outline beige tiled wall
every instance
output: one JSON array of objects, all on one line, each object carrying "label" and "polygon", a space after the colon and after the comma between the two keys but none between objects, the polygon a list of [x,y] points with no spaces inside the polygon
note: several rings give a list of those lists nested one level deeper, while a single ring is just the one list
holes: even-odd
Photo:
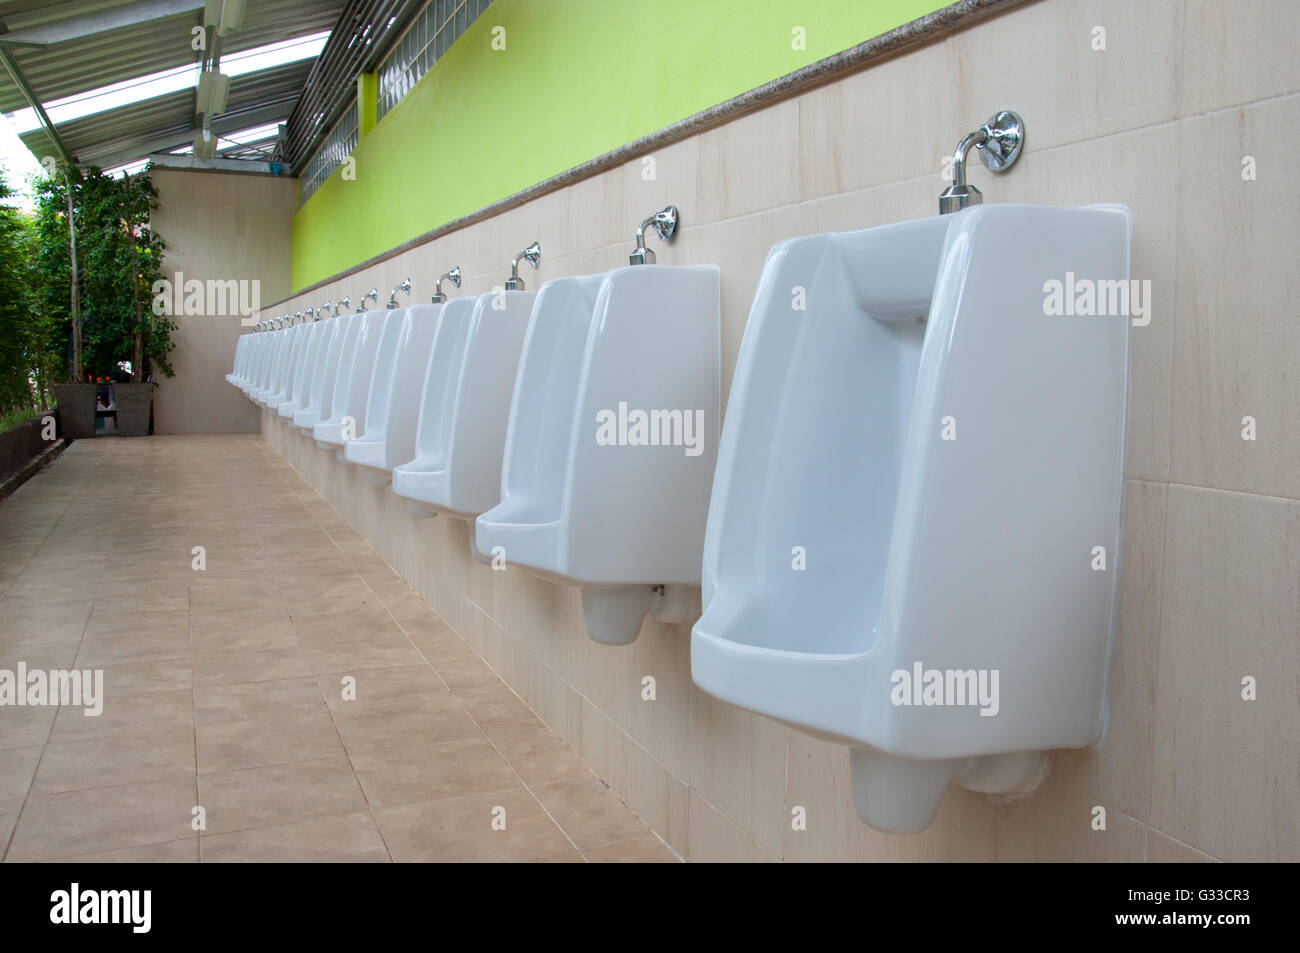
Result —
[{"label": "beige tiled wall", "polygon": [[[260,301],[267,305],[290,292],[290,231],[297,198],[296,182],[290,178],[155,168],[151,176],[159,192],[159,208],[152,216],[151,225],[167,244],[163,272],[168,281],[179,271],[185,278],[260,281]],[[241,319],[233,315],[173,316],[178,328],[173,337],[176,347],[171,356],[175,376],[160,379],[154,402],[154,429],[156,433],[257,432],[257,415],[246,399],[226,383]]]},{"label": "beige tiled wall", "polygon": [[[936,213],[941,155],[997,108],[1016,108],[1029,124],[1027,151],[1019,167],[997,179],[977,165],[972,176],[990,201],[1127,202],[1135,220],[1133,275],[1154,285],[1153,321],[1132,333],[1133,388],[1119,631],[1112,670],[1110,733],[1100,750],[1056,753],[1049,781],[1032,797],[1002,802],[953,788],[929,831],[904,837],[875,833],[852,814],[847,751],[707,697],[689,679],[689,627],[648,622],[633,647],[600,647],[583,634],[577,592],[516,571],[494,572],[471,560],[465,523],[410,518],[390,490],[374,488],[301,437],[267,421],[268,437],[534,708],[685,858],[711,860],[1300,859],[1300,609],[1300,344],[1299,193],[1292,180],[1300,142],[1300,5],[1290,0],[1089,0],[1039,0],[943,40],[654,153],[656,179],[645,181],[639,160],[439,240],[291,302],[294,309],[412,277],[415,300],[428,300],[435,274],[458,262],[468,275],[461,294],[484,292],[503,282],[511,255],[536,237],[545,249],[542,269],[528,283],[622,265],[636,221],[671,200],[682,209],[681,237],[658,252],[661,263],[715,262],[722,268],[724,391],[729,386],[752,295],[767,248],[783,236],[866,227]],[[640,700],[643,675],[657,677],[658,701]],[[1239,438],[1245,415],[1258,419],[1259,440]],[[807,831],[790,829],[793,805],[807,808]],[[1258,679],[1258,700],[1240,699],[1244,676]],[[1243,182],[1240,163],[1254,155],[1259,178]],[[1106,831],[1091,829],[1097,805],[1107,809]],[[1091,48],[1097,26],[1106,28],[1106,51]]]}]

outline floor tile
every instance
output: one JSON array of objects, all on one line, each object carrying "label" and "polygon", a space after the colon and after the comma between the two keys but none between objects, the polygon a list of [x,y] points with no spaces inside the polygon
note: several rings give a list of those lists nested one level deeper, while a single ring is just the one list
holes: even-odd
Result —
[{"label": "floor tile", "polygon": [[390,858],[379,829],[368,811],[339,816],[307,820],[246,831],[206,836],[202,839],[202,858],[205,863],[258,862],[388,862]]},{"label": "floor tile", "polygon": [[564,855],[572,851],[572,845],[559,828],[528,793],[521,790],[444,799],[421,804],[375,810],[375,816],[394,860],[400,862],[456,862],[527,861]]},{"label": "floor tile", "polygon": [[313,818],[359,812],[368,808],[351,766],[344,757],[329,760],[268,766],[204,774],[199,777],[200,802],[207,810],[207,835],[244,830],[251,830]]},{"label": "floor tile", "polygon": [[464,795],[521,788],[520,779],[487,741],[481,738],[468,738],[463,740],[434,745],[384,749],[353,754],[352,762],[367,798],[373,809]]},{"label": "floor tile", "polygon": [[15,830],[6,861],[68,858],[92,851],[134,847],[183,839],[191,834],[192,809],[195,805],[195,783],[192,778],[147,782],[40,796],[29,796]]}]

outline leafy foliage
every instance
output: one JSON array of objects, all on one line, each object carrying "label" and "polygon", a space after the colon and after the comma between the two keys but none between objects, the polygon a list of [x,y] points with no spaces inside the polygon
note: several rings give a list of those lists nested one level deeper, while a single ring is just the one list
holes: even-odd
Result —
[{"label": "leafy foliage", "polygon": [[32,230],[27,219],[21,211],[7,204],[14,194],[0,177],[0,414],[33,409],[38,400],[34,375],[50,367],[41,368],[32,360],[33,350],[52,342],[41,335],[32,314],[31,275]]},{"label": "leafy foliage", "polygon": [[110,375],[121,361],[131,363],[133,381],[144,381],[154,369],[169,377],[173,371],[167,356],[174,346],[170,337],[176,326],[169,318],[152,314],[152,283],[160,277],[164,243],[149,227],[150,211],[157,207],[157,193],[147,173],[114,179],[93,168],[84,173],[80,185],[78,251],[82,263],[83,332],[85,344],[85,367],[96,375]]},{"label": "leafy foliage", "polygon": [[150,212],[157,207],[157,194],[147,170],[139,175],[113,178],[92,167],[82,170],[60,170],[56,176],[36,182],[36,213],[31,261],[33,304],[49,336],[67,342],[58,369],[73,378],[73,347],[71,242],[67,219],[69,190],[74,208],[83,373],[93,378],[118,376],[120,362],[130,362],[134,381],[151,380],[155,372],[170,376],[173,371],[168,356],[174,346],[172,335],[177,327],[169,318],[152,314],[150,286],[161,276],[164,241],[149,227]]}]

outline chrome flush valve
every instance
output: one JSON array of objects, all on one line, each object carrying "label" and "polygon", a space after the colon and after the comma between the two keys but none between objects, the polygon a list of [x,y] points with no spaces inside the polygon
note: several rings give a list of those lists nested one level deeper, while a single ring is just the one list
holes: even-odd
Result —
[{"label": "chrome flush valve", "polygon": [[1025,129],[1023,121],[1019,115],[1009,110],[1001,110],[973,132],[965,136],[959,143],[953,156],[953,182],[941,195],[939,201],[940,215],[959,211],[971,205],[982,204],[983,196],[979,189],[966,183],[966,162],[970,149],[974,147],[985,167],[996,173],[1005,172],[1016,162],[1023,148]]},{"label": "chrome flush valve", "polygon": [[346,296],[339,300],[337,309],[334,313],[337,315],[341,314],[350,307],[350,296]]},{"label": "chrome flush valve", "polygon": [[441,291],[441,284],[444,279],[449,280],[452,284],[458,288],[461,286],[462,275],[460,267],[457,265],[448,271],[438,276],[435,282],[435,289],[432,298],[432,303],[441,303],[446,300],[446,296]]},{"label": "chrome flush valve", "polygon": [[359,304],[356,310],[357,313],[361,313],[365,311],[365,303],[367,299],[371,300],[377,303],[378,299],[378,295],[377,288],[372,288],[362,296]]},{"label": "chrome flush valve", "polygon": [[525,285],[523,281],[518,275],[518,265],[521,259],[526,260],[535,270],[539,266],[541,251],[539,243],[535,241],[512,258],[511,275],[505,283],[504,290],[525,290]]},{"label": "chrome flush valve", "polygon": [[325,316],[326,312],[333,313],[334,307],[332,301],[327,301],[316,310],[315,320],[319,321]]},{"label": "chrome flush valve", "polygon": [[647,227],[652,227],[661,241],[666,242],[671,240],[678,224],[678,210],[676,206],[670,205],[642,221],[636,231],[636,247],[629,257],[630,265],[642,265],[656,263],[655,253],[645,246],[645,234]]},{"label": "chrome flush valve", "polygon": [[390,297],[387,304],[388,309],[392,310],[399,307],[396,298],[398,291],[404,292],[402,293],[409,295],[411,290],[411,282],[409,278],[405,278],[390,293]]}]

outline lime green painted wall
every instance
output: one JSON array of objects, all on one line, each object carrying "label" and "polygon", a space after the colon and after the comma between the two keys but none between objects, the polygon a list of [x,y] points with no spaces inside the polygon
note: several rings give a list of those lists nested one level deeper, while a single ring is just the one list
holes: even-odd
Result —
[{"label": "lime green painted wall", "polygon": [[[341,166],[296,214],[293,225],[292,280],[295,290],[345,269],[420,234],[720,102],[947,5],[945,0],[520,0],[495,0],[412,91],[360,141],[354,153],[355,179],[344,179]],[[505,51],[492,50],[492,29],[505,27]],[[794,50],[794,27],[804,28],[806,49]]]}]

